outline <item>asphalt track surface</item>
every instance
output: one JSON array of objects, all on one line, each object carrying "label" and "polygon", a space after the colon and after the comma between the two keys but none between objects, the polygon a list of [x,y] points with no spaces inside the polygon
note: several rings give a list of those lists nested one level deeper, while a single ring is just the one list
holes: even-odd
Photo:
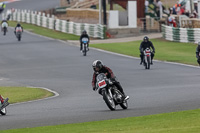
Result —
[{"label": "asphalt track surface", "polygon": [[58,7],[59,7],[60,3],[60,0],[21,0],[19,1],[18,1],[7,4],[6,8],[8,9],[12,8],[19,9],[23,9],[37,11],[41,11],[47,9]]},{"label": "asphalt track surface", "polygon": [[[74,123],[103,120],[122,118],[176,111],[194,109],[199,108],[200,102],[199,73],[200,69],[196,67],[182,65],[156,61],[154,63],[150,70],[145,70],[143,66],[139,65],[139,59],[118,55],[97,50],[91,48],[87,56],[83,57],[79,50],[79,47],[53,39],[49,39],[25,32],[22,37],[22,41],[18,42],[14,35],[13,30],[9,29],[8,35],[4,36],[0,33],[0,86],[30,86],[47,88],[57,92],[59,96],[53,98],[25,103],[10,105],[6,108],[8,112],[6,116],[0,116],[0,130],[41,126]],[[121,83],[126,93],[130,96],[129,107],[127,110],[122,110],[119,106],[116,111],[110,111],[105,104],[101,96],[96,92],[92,91],[91,83],[92,73],[92,62],[97,59],[102,60],[105,64],[111,68]]]}]

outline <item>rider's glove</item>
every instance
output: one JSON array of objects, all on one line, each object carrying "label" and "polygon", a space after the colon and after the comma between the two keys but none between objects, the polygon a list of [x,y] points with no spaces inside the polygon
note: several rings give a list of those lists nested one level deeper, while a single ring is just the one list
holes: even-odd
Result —
[{"label": "rider's glove", "polygon": [[96,89],[96,87],[93,87],[93,91],[97,90]]}]

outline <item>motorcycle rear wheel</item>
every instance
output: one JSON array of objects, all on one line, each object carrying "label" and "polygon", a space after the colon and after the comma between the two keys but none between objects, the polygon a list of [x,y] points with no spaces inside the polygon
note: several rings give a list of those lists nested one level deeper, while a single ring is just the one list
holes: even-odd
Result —
[{"label": "motorcycle rear wheel", "polygon": [[150,59],[151,58],[147,57],[147,69],[150,69]]},{"label": "motorcycle rear wheel", "polygon": [[122,101],[124,102],[119,105],[124,109],[127,109],[128,108],[128,104],[127,99],[126,101]]},{"label": "motorcycle rear wheel", "polygon": [[2,108],[4,109],[0,110],[0,114],[2,115],[6,115],[7,111],[6,108]]}]

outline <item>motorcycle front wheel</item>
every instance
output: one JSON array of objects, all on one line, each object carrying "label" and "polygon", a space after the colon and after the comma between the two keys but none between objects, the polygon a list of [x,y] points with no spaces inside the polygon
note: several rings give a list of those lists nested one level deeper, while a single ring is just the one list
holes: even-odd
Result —
[{"label": "motorcycle front wheel", "polygon": [[86,51],[87,53],[86,49],[86,45],[84,44],[83,56],[86,56]]},{"label": "motorcycle front wheel", "polygon": [[0,110],[0,114],[2,115],[6,115],[7,111],[6,108],[2,108],[4,109]]},{"label": "motorcycle front wheel", "polygon": [[108,94],[106,93],[108,92],[104,91],[103,96],[103,98],[107,105],[110,110],[112,111],[116,109],[116,106],[113,98]]}]

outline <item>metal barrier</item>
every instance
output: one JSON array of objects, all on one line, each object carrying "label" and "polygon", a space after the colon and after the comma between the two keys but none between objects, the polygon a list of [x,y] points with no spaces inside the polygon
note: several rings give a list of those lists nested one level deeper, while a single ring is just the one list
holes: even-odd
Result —
[{"label": "metal barrier", "polygon": [[[56,19],[56,17],[52,15],[51,17],[48,13],[47,15],[43,13],[34,11],[20,10],[15,10],[11,15],[11,21],[14,21],[27,23],[34,24],[38,26],[44,27],[50,29],[52,29],[66,33],[74,34],[77,35],[81,35],[82,31],[85,30],[87,31],[89,36],[96,38],[98,38],[105,39],[106,35],[105,36],[106,26],[98,24],[94,24],[80,23],[69,22],[65,20]],[[2,18],[6,18],[6,14],[2,14]]]},{"label": "metal barrier", "polygon": [[139,18],[138,21],[138,27],[140,28],[140,32],[150,32],[148,33],[153,32],[161,32],[161,27],[160,22],[155,19],[157,18],[147,17],[145,18]]},{"label": "metal barrier", "polygon": [[162,25],[162,30],[163,38],[165,38],[167,40],[181,42],[192,42],[196,43],[200,41],[200,28],[176,28],[164,25]]}]

